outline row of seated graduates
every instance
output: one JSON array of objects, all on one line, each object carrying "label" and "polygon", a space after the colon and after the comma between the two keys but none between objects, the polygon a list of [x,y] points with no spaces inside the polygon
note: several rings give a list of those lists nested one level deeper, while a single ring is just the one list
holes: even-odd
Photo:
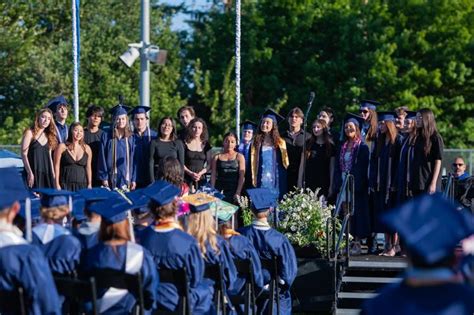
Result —
[{"label": "row of seated graduates", "polygon": [[[66,205],[70,204],[67,191],[42,190],[41,206],[45,209],[60,208],[62,214],[49,214],[48,222],[53,224],[41,223],[33,228],[33,244],[39,245],[47,258],[56,280],[56,286],[65,299],[63,305],[65,312],[74,313],[85,311],[92,313],[132,312],[136,308],[141,312],[170,313],[251,313],[257,304],[260,311],[272,313],[277,310],[279,314],[291,313],[291,299],[288,290],[296,274],[296,261],[292,247],[283,236],[269,227],[265,219],[272,201],[257,205],[259,196],[269,196],[268,192],[258,190],[253,201],[254,209],[259,210],[261,219],[256,221],[255,227],[266,233],[267,237],[252,237],[253,227],[244,228],[242,234],[251,238],[244,238],[228,227],[221,229],[225,238],[217,237],[222,258],[212,257],[210,247],[204,261],[194,238],[183,232],[181,226],[171,219],[175,217],[177,209],[175,197],[180,191],[165,182],[158,182],[144,191],[134,191],[126,197],[99,187],[80,192],[86,202],[85,213],[90,218],[71,232],[59,224],[68,213]],[[105,246],[106,237],[98,230],[115,232],[112,227],[120,223],[130,226],[126,213],[132,208],[143,209],[149,202],[157,219],[156,226],[144,229],[136,227],[137,238],[146,249],[141,249],[143,253],[151,253],[152,259],[141,259],[142,268],[135,273],[123,272],[123,264],[127,272],[127,253],[134,250],[140,252],[141,246],[128,241],[122,246]],[[181,255],[186,254],[188,263],[178,266],[162,256],[164,251],[181,251]],[[119,302],[103,298],[109,287],[126,290]],[[116,248],[114,254],[108,256],[122,259],[121,264],[106,262],[101,263],[105,248]],[[153,240],[153,236],[168,234],[155,232],[162,229],[177,235],[165,237],[165,244],[153,244],[164,240]],[[210,213],[207,206],[191,207],[194,213]],[[155,211],[168,209],[168,218],[162,219]],[[97,302],[87,304],[85,308],[78,302],[89,299]],[[158,263],[159,285],[152,275],[155,271]],[[191,246],[194,250],[182,248],[185,243]],[[102,223],[97,223],[97,216],[102,217]],[[143,268],[147,261],[151,268]],[[210,309],[212,298],[215,302]],[[167,193],[169,199],[163,201]]]}]

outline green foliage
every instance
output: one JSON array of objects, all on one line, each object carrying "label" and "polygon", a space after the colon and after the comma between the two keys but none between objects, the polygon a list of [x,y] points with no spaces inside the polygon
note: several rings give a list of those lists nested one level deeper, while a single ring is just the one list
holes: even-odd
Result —
[{"label": "green foliage", "polygon": [[241,210],[241,214],[244,226],[250,225],[252,222],[254,217],[252,211],[250,207],[250,201],[248,197],[244,196],[239,196],[237,199],[238,204]]}]

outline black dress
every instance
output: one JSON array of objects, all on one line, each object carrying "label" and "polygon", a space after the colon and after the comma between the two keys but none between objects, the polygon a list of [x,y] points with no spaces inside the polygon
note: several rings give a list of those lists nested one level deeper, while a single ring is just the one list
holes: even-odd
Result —
[{"label": "black dress", "polygon": [[77,161],[74,160],[69,152],[66,149],[61,156],[60,164],[61,168],[60,173],[60,182],[61,188],[71,191],[77,191],[82,189],[87,188],[87,176],[86,170],[88,155],[84,152],[82,158]]},{"label": "black dress", "polygon": [[[204,149],[201,151],[193,151],[188,149],[187,145],[185,145],[185,166],[191,171],[196,173],[202,171],[207,161],[207,153],[211,148],[210,144],[206,142]],[[192,178],[189,175],[185,174],[185,180],[188,185],[193,185],[197,188],[202,185],[206,184],[206,179],[204,175],[198,183],[194,182]]]},{"label": "black dress", "polygon": [[234,202],[233,197],[237,189],[239,177],[239,163],[236,157],[234,160],[223,161],[217,158],[216,165],[217,174],[215,187],[217,190],[222,191],[225,196],[224,200],[228,202],[232,203]]},{"label": "black dress", "polygon": [[158,178],[158,166],[161,160],[166,157],[171,157],[175,158],[179,161],[181,165],[184,165],[184,147],[182,141],[178,139],[171,141],[163,141],[160,139],[154,139],[151,143],[150,148],[149,171],[150,177],[152,182]]},{"label": "black dress", "polygon": [[304,130],[300,130],[297,134],[292,134],[288,131],[285,132],[282,137],[285,140],[286,144],[289,161],[289,165],[287,169],[287,185],[288,191],[293,190],[297,185],[298,176],[300,164],[304,141],[306,141],[312,136],[307,132],[302,131]]},{"label": "black dress", "polygon": [[102,184],[101,180],[97,177],[96,171],[98,168],[98,160],[100,148],[101,143],[100,142],[101,137],[104,131],[100,129],[94,133],[90,132],[88,129],[84,129],[84,142],[89,145],[92,153],[91,168],[93,170],[92,177],[92,187],[100,187]]},{"label": "black dress", "polygon": [[28,161],[31,169],[34,176],[34,182],[32,188],[54,188],[54,179],[52,166],[52,162],[50,154],[50,148],[48,143],[41,145],[36,139],[31,142],[29,147],[28,154]]},{"label": "black dress", "polygon": [[314,191],[316,188],[320,188],[319,195],[324,195],[327,199],[329,191],[331,170],[330,165],[331,158],[335,157],[335,148],[334,144],[330,144],[329,152],[327,153],[326,144],[313,143],[309,149],[310,152],[306,162],[305,179],[306,187]]}]

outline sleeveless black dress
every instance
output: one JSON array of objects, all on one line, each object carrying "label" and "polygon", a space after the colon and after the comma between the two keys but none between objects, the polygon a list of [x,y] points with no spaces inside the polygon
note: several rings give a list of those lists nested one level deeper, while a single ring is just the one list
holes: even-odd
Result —
[{"label": "sleeveless black dress", "polygon": [[[185,152],[184,156],[185,160],[185,166],[193,172],[200,172],[204,167],[206,163],[207,159],[207,152],[212,149],[208,142],[205,146],[202,151],[193,151],[188,149],[187,145],[185,145]],[[205,175],[201,176],[201,180],[198,183],[194,182],[192,178],[185,174],[185,180],[188,185],[193,185],[197,188],[203,185],[207,182]]]},{"label": "sleeveless black dress", "polygon": [[222,191],[225,196],[224,200],[228,202],[232,203],[234,202],[233,197],[236,191],[238,185],[239,175],[239,163],[237,158],[227,161],[223,161],[217,158],[216,165],[217,174],[215,187],[217,190]]},{"label": "sleeveless black dress", "polygon": [[71,191],[77,191],[81,189],[87,188],[87,176],[86,170],[88,155],[84,152],[82,158],[77,161],[74,160],[69,152],[66,150],[61,154],[60,169],[60,182],[61,188]]},{"label": "sleeveless black dress", "polygon": [[49,151],[50,149],[48,143],[41,145],[37,140],[33,140],[29,146],[28,155],[28,160],[29,164],[34,176],[34,182],[32,188],[54,188],[54,178],[53,173],[52,162]]}]

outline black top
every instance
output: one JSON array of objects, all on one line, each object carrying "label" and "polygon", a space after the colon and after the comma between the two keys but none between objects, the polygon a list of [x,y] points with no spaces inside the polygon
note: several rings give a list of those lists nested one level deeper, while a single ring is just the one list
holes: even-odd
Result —
[{"label": "black top", "polygon": [[307,141],[311,136],[308,132],[304,132],[302,129],[297,133],[292,135],[289,131],[285,132],[282,137],[286,143],[289,161],[289,165],[287,171],[288,189],[290,190],[297,185],[298,173],[301,159],[301,155],[303,146],[305,140]]},{"label": "black top", "polygon": [[31,169],[34,176],[34,183],[32,188],[54,188],[54,180],[50,150],[48,143],[42,145],[35,139],[30,143],[28,153],[28,161]]},{"label": "black top", "polygon": [[101,186],[101,182],[96,175],[98,168],[98,162],[99,152],[101,144],[100,140],[102,135],[104,131],[100,129],[94,133],[90,132],[86,127],[84,130],[84,142],[89,145],[91,150],[92,156],[91,164],[92,174],[92,186],[96,187]]},{"label": "black top", "polygon": [[183,129],[179,129],[177,132],[178,139],[180,139],[184,143],[186,139],[185,140],[186,136],[186,128],[181,128]]},{"label": "black top", "polygon": [[150,152],[149,167],[150,177],[154,182],[158,177],[158,165],[162,159],[169,156],[177,159],[184,166],[184,148],[183,144],[181,140],[163,141],[160,138],[152,140],[150,147]]},{"label": "black top", "polygon": [[[435,160],[442,160],[444,145],[443,140],[439,134],[435,134],[431,136],[431,149],[428,155],[425,155],[424,150],[424,139],[421,135],[417,137],[414,144],[414,150],[412,163],[410,169],[410,185],[413,192],[425,191],[428,189],[432,179]],[[437,183],[437,190],[441,190],[441,171]]]},{"label": "black top", "polygon": [[312,189],[313,191],[317,188],[321,188],[319,192],[320,195],[328,196],[330,181],[330,161],[332,157],[335,157],[336,152],[334,144],[330,143],[329,152],[325,144],[317,144],[315,141],[308,150],[309,152],[309,157],[307,157],[306,166],[305,177],[306,187]]},{"label": "black top", "polygon": [[216,165],[217,174],[215,188],[220,191],[224,191],[223,192],[225,196],[225,201],[233,202],[233,197],[237,189],[239,177],[239,162],[236,156],[234,160],[223,161],[217,158]]},{"label": "black top", "polygon": [[[186,167],[191,171],[194,172],[200,172],[204,167],[207,161],[207,152],[212,149],[211,148],[210,144],[207,142],[204,147],[205,148],[201,151],[192,151],[188,149],[187,145],[184,145],[185,151],[184,157]],[[192,183],[193,181],[190,177],[189,178],[186,173],[185,178],[188,183]]]},{"label": "black top", "polygon": [[68,150],[66,150],[61,154],[60,167],[61,165],[60,174],[60,182],[61,188],[67,190],[72,191],[76,191],[87,188],[87,179],[86,170],[88,155],[84,152],[82,158],[76,161],[72,157]]}]

